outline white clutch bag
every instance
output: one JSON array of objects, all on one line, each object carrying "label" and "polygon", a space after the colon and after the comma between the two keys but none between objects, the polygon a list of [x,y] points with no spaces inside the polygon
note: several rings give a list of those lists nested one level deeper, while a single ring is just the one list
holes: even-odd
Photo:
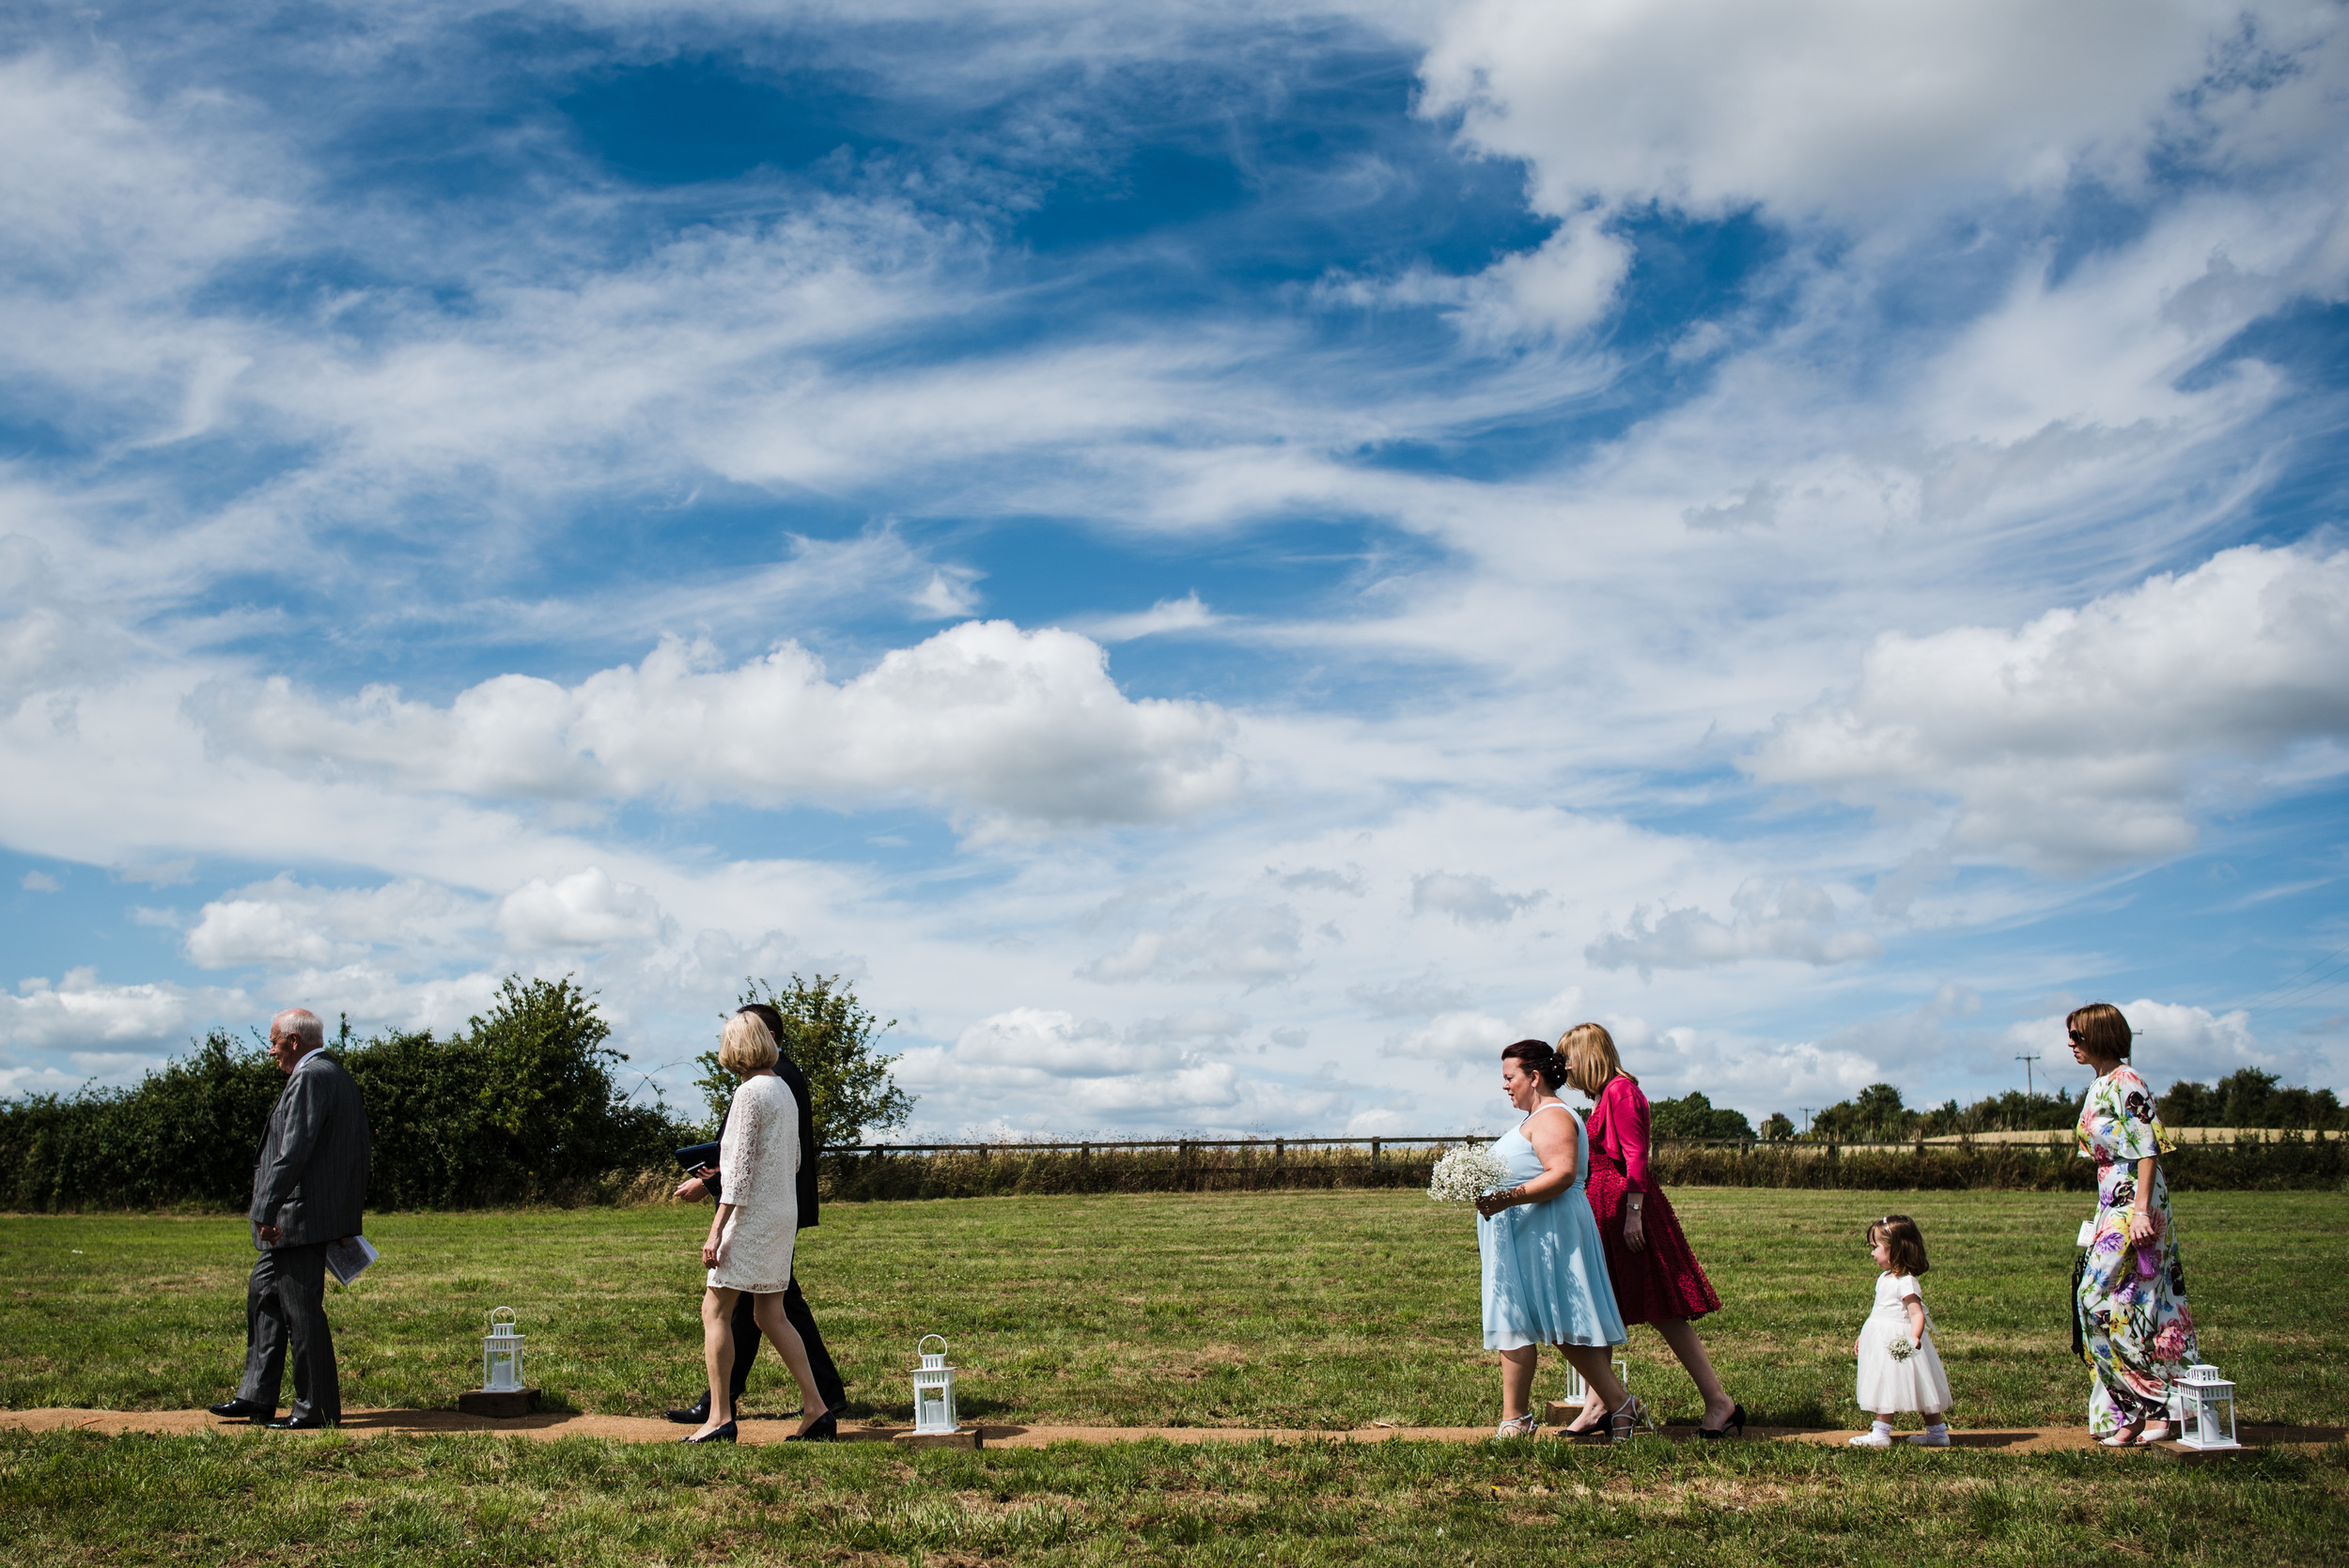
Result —
[{"label": "white clutch bag", "polygon": [[2075,1245],[2084,1249],[2092,1245],[2097,1229],[2097,1221],[2092,1218],[2080,1222]]}]

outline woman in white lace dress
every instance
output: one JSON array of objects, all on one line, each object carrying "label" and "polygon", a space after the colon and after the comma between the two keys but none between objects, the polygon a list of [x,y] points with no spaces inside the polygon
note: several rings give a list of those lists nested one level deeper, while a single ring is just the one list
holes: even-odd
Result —
[{"label": "woman in white lace dress", "polygon": [[783,1297],[791,1279],[797,1222],[797,1172],[807,1152],[799,1148],[799,1106],[788,1085],[773,1072],[779,1048],[757,1016],[739,1012],[729,1019],[722,1035],[719,1062],[743,1079],[732,1100],[718,1160],[723,1191],[701,1254],[708,1270],[703,1312],[706,1364],[711,1389],[708,1421],[684,1442],[735,1441],[738,1431],[729,1393],[734,1347],[730,1323],[739,1293],[754,1295],[755,1320],[798,1381],[808,1416],[797,1438],[823,1419],[828,1405],[817,1388],[803,1343],[786,1316]]}]

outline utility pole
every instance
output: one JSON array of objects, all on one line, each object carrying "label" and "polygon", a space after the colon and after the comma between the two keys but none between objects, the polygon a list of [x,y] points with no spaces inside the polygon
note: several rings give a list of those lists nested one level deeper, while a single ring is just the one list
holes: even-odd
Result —
[{"label": "utility pole", "polygon": [[1800,1108],[1805,1118],[1804,1130],[1806,1135],[1810,1129],[1813,1111],[1812,1108]]},{"label": "utility pole", "polygon": [[2024,1063],[2026,1066],[2027,1079],[2027,1097],[2034,1097],[2031,1063],[2043,1058],[2037,1054],[2018,1054],[2015,1059]]}]

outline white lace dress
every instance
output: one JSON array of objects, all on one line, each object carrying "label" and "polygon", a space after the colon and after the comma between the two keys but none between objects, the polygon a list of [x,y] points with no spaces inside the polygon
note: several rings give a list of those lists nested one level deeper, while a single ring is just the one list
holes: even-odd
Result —
[{"label": "white lace dress", "polygon": [[1952,1391],[1935,1343],[1938,1334],[1927,1310],[1925,1343],[1914,1345],[1905,1358],[1896,1358],[1890,1348],[1895,1342],[1906,1343],[1911,1330],[1905,1301],[1914,1296],[1922,1307],[1921,1290],[1913,1276],[1879,1273],[1873,1310],[1863,1324],[1858,1343],[1857,1401],[1861,1410],[1881,1416],[1899,1412],[1947,1413],[1952,1406]]},{"label": "white lace dress", "polygon": [[734,1206],[722,1232],[721,1264],[708,1271],[707,1284],[763,1295],[784,1292],[791,1280],[797,1219],[797,1176],[801,1159],[798,1102],[788,1085],[778,1076],[749,1077],[735,1092],[722,1141],[719,1163],[723,1202]]}]

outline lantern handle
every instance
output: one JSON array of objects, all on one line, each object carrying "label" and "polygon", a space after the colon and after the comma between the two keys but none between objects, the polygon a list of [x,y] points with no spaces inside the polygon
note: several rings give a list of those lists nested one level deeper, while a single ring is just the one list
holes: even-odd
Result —
[{"label": "lantern handle", "polygon": [[917,1343],[917,1354],[926,1354],[923,1347],[932,1339],[938,1340],[941,1345],[941,1354],[945,1354],[948,1348],[947,1343],[942,1336],[935,1333],[930,1333],[924,1336]]},{"label": "lantern handle", "polygon": [[510,1324],[517,1322],[517,1316],[513,1308],[501,1306],[493,1309],[488,1316],[493,1331],[500,1321],[500,1314],[504,1313],[504,1321]]}]

